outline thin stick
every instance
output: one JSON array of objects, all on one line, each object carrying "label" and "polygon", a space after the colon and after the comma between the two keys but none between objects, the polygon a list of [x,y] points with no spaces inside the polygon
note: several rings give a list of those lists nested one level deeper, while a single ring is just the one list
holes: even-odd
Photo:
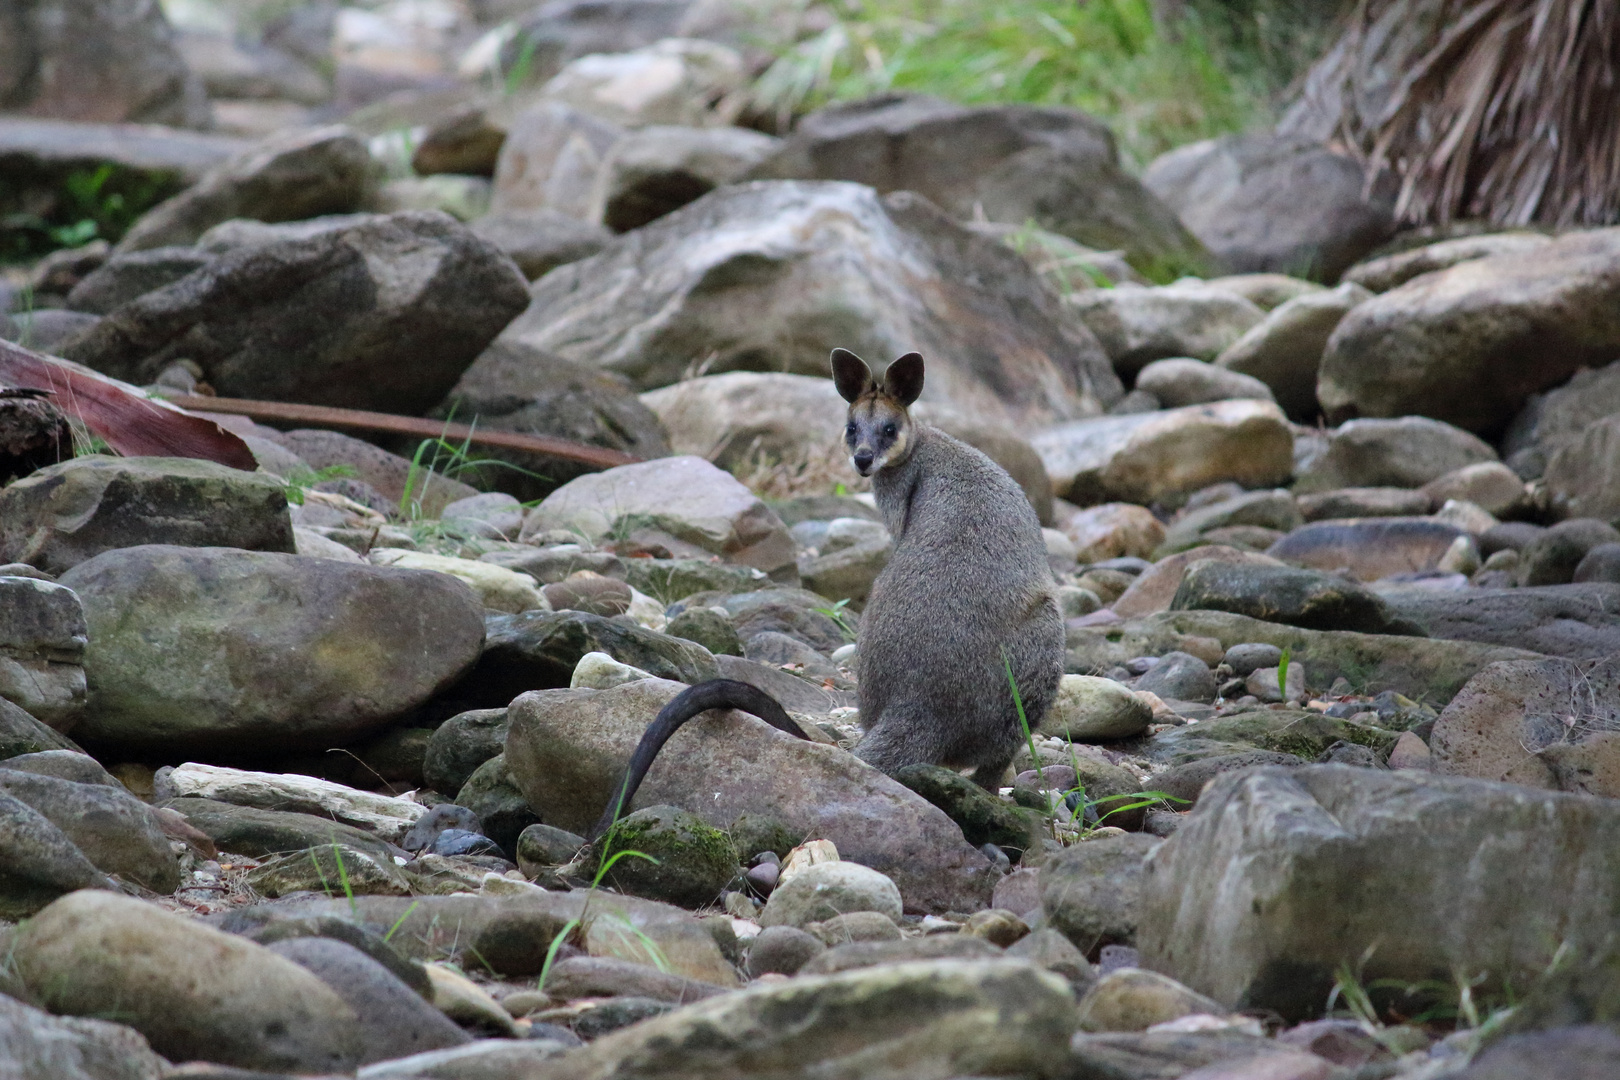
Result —
[{"label": "thin stick", "polygon": [[358,410],[293,403],[187,395],[170,398],[170,403],[191,412],[246,416],[258,420],[299,423],[326,428],[378,431],[435,439],[462,439],[474,444],[526,451],[604,468],[636,463],[644,459],[624,452],[546,436],[483,429],[475,431],[471,425]]}]

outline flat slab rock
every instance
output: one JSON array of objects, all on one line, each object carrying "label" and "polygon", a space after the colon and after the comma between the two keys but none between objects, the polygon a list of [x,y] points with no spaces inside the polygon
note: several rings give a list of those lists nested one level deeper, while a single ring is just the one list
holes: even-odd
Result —
[{"label": "flat slab rock", "polygon": [[[987,904],[996,875],[986,857],[962,838],[961,831],[943,812],[839,748],[795,739],[743,714],[728,712],[694,718],[668,743],[648,774],[631,808],[663,804],[681,807],[724,829],[744,813],[776,818],[796,834],[833,840],[842,856],[888,875],[899,887],[908,911],[975,910]],[[545,821],[576,832],[589,828],[600,814],[647,723],[684,686],[663,680],[642,680],[607,690],[551,690],[525,694],[512,703],[506,751],[508,766],[529,803]]]},{"label": "flat slab rock", "polygon": [[205,798],[247,807],[325,816],[337,822],[366,829],[388,842],[398,842],[413,823],[427,812],[427,808],[413,801],[362,791],[304,775],[255,772],[188,762],[168,771],[163,785],[175,797]]}]

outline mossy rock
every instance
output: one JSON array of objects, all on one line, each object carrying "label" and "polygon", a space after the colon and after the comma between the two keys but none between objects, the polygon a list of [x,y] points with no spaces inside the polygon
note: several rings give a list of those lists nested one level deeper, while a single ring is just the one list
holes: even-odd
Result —
[{"label": "mossy rock", "polygon": [[770,586],[769,578],[762,572],[751,567],[697,559],[638,559],[624,559],[626,581],[633,587],[667,605],[697,593],[710,591],[726,594],[749,592]]},{"label": "mossy rock", "polygon": [[731,619],[726,615],[709,607],[689,607],[670,620],[664,629],[671,636],[698,643],[715,655],[744,656],[743,644]]},{"label": "mossy rock", "polygon": [[594,842],[582,861],[594,876],[605,858],[611,860],[616,853],[637,852],[651,859],[626,854],[614,861],[602,881],[622,892],[695,909],[715,902],[740,869],[738,851],[730,836],[691,813],[672,806],[658,805],[639,810],[621,819],[608,835]]},{"label": "mossy rock", "polygon": [[808,838],[797,833],[779,819],[767,815],[744,812],[733,821],[728,831],[741,859],[748,860],[765,851],[773,852],[784,861],[793,848]]},{"label": "mossy rock", "polygon": [[1144,743],[1144,751],[1151,760],[1175,766],[1210,757],[1257,749],[1289,754],[1312,762],[1336,742],[1343,741],[1370,748],[1381,760],[1387,759],[1399,733],[1306,710],[1288,709],[1258,709],[1163,732]]},{"label": "mossy rock", "polygon": [[1040,825],[1039,815],[1004,802],[956,771],[935,765],[911,765],[894,774],[895,779],[943,811],[960,827],[969,843],[978,846],[988,843],[1020,853],[1035,845]]},{"label": "mossy rock", "polygon": [[353,895],[409,895],[410,889],[404,876],[388,858],[342,844],[328,844],[286,854],[267,860],[247,875],[246,883],[262,896],[273,899],[297,892],[314,892],[337,898]]},{"label": "mossy rock", "polygon": [[1242,643],[1263,643],[1290,650],[1292,663],[1302,665],[1308,686],[1326,687],[1342,676],[1359,692],[1375,693],[1387,689],[1438,707],[1449,701],[1474,674],[1497,660],[1536,659],[1540,655],[1516,648],[1471,641],[1306,629],[1224,611],[1169,611],[1105,627],[1072,629],[1068,634],[1067,671],[1086,673],[1106,670],[1139,655],[1159,656],[1183,648],[1188,638],[1215,638],[1223,649]]}]

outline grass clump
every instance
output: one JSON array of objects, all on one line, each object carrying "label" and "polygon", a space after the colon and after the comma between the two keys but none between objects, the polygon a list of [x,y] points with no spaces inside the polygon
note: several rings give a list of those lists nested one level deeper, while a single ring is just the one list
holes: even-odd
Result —
[{"label": "grass clump", "polygon": [[1262,47],[1278,35],[1258,33],[1256,13],[1229,11],[1229,5],[1185,6],[1174,16],[1156,20],[1152,0],[1002,0],[833,0],[833,24],[782,54],[757,85],[757,104],[780,119],[824,104],[894,90],[930,93],[965,104],[1016,102],[1079,107],[1111,123],[1127,164],[1139,168],[1160,153],[1187,142],[1260,125],[1270,117],[1270,98],[1296,59],[1280,60]]}]

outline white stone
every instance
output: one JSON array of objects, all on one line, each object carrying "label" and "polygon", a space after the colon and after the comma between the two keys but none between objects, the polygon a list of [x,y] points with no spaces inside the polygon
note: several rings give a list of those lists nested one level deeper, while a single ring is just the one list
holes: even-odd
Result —
[{"label": "white stone", "polygon": [[604,652],[592,651],[581,657],[572,673],[569,686],[573,689],[583,688],[603,690],[638,680],[653,678],[651,674],[641,669],[619,662]]},{"label": "white stone", "polygon": [[255,772],[189,762],[177,766],[167,774],[165,785],[176,797],[197,796],[241,806],[309,813],[372,831],[384,840],[396,844],[415,821],[427,812],[427,808],[409,799],[377,795],[304,775]]},{"label": "white stone", "polygon": [[549,605],[532,577],[510,569],[481,561],[391,548],[371,551],[369,559],[375,565],[437,571],[454,577],[469,585],[487,608],[512,613],[536,609],[549,610]]}]

